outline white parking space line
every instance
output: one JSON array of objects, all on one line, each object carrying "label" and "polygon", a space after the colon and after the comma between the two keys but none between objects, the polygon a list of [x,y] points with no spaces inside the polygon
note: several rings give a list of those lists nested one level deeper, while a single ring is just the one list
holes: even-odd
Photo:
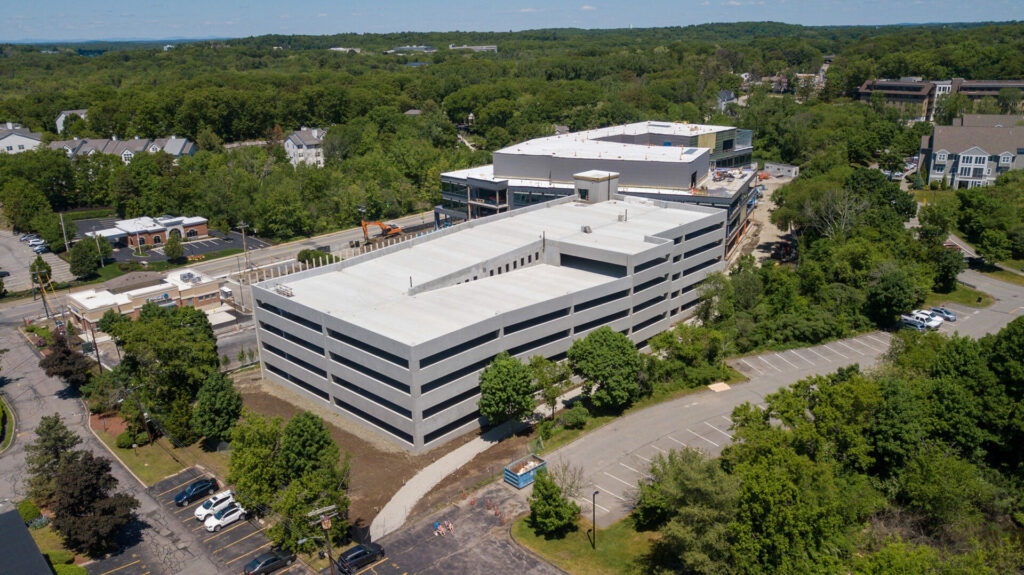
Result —
[{"label": "white parking space line", "polygon": [[763,372],[759,369],[748,362],[747,363],[746,359],[741,359],[742,364],[743,363],[758,373],[758,375],[764,375],[764,372]]},{"label": "white parking space line", "polygon": [[731,425],[732,424],[732,420],[728,417],[723,415],[721,416],[720,417],[726,421]]},{"label": "white parking space line", "polygon": [[688,447],[688,445],[676,439],[669,435],[664,436],[676,443],[685,447]]},{"label": "white parking space line", "polygon": [[652,478],[653,477],[649,474],[638,470],[621,462],[619,462],[620,465],[632,471],[648,478]]},{"label": "white parking space line", "polygon": [[802,360],[806,362],[813,367],[815,364],[802,355],[796,350],[790,350],[792,353]]},{"label": "white parking space line", "polygon": [[652,461],[651,460],[636,453],[633,453],[634,456],[642,460],[647,463],[649,463]]},{"label": "white parking space line", "polygon": [[877,353],[882,353],[885,351],[884,350],[872,345],[868,344],[866,341],[862,340],[856,340],[859,344],[869,348]]},{"label": "white parking space line", "polygon": [[[581,503],[588,505],[592,503],[590,500],[583,499],[576,497],[574,497],[575,500]],[[598,504],[594,504],[595,507],[605,512],[606,513],[611,512],[606,508]]]},{"label": "white parking space line", "polygon": [[859,354],[861,355],[865,355],[864,353],[852,347],[841,341],[836,341],[835,343],[839,345],[841,345],[849,350]]},{"label": "white parking space line", "polygon": [[766,360],[764,356],[758,356],[759,359],[764,363],[773,369],[779,372],[780,373],[784,372],[783,371],[777,367]]},{"label": "white parking space line", "polygon": [[697,437],[715,446],[716,447],[720,447],[720,445],[706,438],[687,428],[686,430]]},{"label": "white parking space line", "polygon": [[775,356],[783,361],[788,364],[795,369],[799,369],[798,366],[788,360],[780,354],[776,352]]},{"label": "white parking space line", "polygon": [[627,500],[613,492],[613,491],[595,483],[591,484],[601,492],[601,494],[605,494],[613,496],[621,501],[626,502]]},{"label": "white parking space line", "polygon": [[845,359],[849,359],[849,357],[836,350],[832,348],[827,344],[826,343],[823,347],[844,358]]},{"label": "white parking space line", "polygon": [[651,447],[664,454],[667,454],[668,452],[662,449],[655,445],[651,444]]},{"label": "white parking space line", "polygon": [[632,488],[636,486],[619,478],[607,472],[603,471],[604,474],[621,483],[622,483],[628,487]]},{"label": "white parking space line", "polygon": [[871,339],[877,343],[888,348],[889,342],[886,341],[871,335],[866,336]]},{"label": "white parking space line", "polygon": [[732,435],[706,421],[705,420],[704,424],[721,433],[731,439],[732,439]]},{"label": "white parking space line", "polygon": [[818,352],[812,348],[807,348],[806,352],[807,351],[808,351],[816,355],[827,362],[831,362],[831,360]]}]

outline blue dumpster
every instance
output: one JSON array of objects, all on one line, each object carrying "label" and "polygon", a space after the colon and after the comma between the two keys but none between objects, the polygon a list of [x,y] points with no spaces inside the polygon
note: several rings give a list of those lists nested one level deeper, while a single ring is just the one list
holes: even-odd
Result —
[{"label": "blue dumpster", "polygon": [[504,469],[504,478],[506,482],[520,489],[534,482],[536,473],[541,469],[546,468],[546,461],[532,454],[507,465]]}]

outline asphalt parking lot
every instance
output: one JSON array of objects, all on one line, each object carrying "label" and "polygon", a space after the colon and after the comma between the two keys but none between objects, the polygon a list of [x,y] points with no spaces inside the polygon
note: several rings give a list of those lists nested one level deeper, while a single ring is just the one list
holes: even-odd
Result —
[{"label": "asphalt parking lot", "polygon": [[[0,270],[9,274],[1,278],[7,291],[19,291],[31,289],[31,278],[29,270],[29,266],[37,256],[28,244],[18,240],[24,234],[16,234],[9,230],[0,230]],[[58,282],[68,281],[74,278],[70,273],[69,264],[52,253],[46,253],[41,256],[51,267],[53,275],[53,281]]]},{"label": "asphalt parking lot", "polygon": [[[355,575],[405,575],[409,574],[446,575],[490,575],[498,573],[512,573],[528,575],[554,575],[562,572],[536,557],[513,541],[508,534],[510,519],[528,511],[525,496],[529,489],[519,492],[504,483],[494,483],[473,495],[474,504],[470,504],[470,495],[455,505],[449,506],[426,517],[411,521],[404,527],[376,542],[384,547],[387,555],[384,559],[356,571]],[[451,521],[455,531],[443,537],[434,535],[433,523]],[[324,569],[321,575],[330,575],[330,569]],[[498,507],[499,514],[495,515],[494,504]]]},{"label": "asphalt parking lot", "polygon": [[[196,469],[190,468],[155,484],[147,489],[166,512],[186,526],[195,539],[188,545],[193,551],[205,554],[217,567],[219,573],[240,573],[246,563],[258,554],[269,549],[272,544],[265,536],[265,528],[257,519],[239,521],[213,533],[206,531],[203,524],[194,518],[194,510],[208,498],[202,498],[185,507],[177,507],[173,497],[190,483],[205,475]],[[132,553],[124,556],[92,564],[88,569],[89,575],[148,575],[150,571],[145,560]],[[296,562],[291,566],[275,573],[292,575],[312,573],[303,563]]]},{"label": "asphalt parking lot", "polygon": [[[210,230],[210,235],[206,238],[184,241],[183,246],[186,257],[207,254],[233,248],[242,249],[243,242],[241,233],[231,231],[226,236],[215,230]],[[133,255],[134,251],[130,248],[115,249],[112,258],[117,262],[140,261],[166,261],[162,246],[149,250],[147,257],[138,257]],[[89,219],[79,220],[75,222],[78,239],[83,238],[85,233],[95,230],[112,227],[116,222],[116,218],[105,218],[103,219]],[[267,247],[269,243],[249,235],[245,241],[246,248],[250,251]]]}]

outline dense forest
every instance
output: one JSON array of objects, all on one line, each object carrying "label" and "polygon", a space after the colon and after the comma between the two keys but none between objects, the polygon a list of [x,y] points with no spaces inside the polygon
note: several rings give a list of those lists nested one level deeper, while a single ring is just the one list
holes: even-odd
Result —
[{"label": "dense forest", "polygon": [[[0,45],[0,118],[44,131],[47,140],[63,137],[161,137],[173,134],[194,139],[203,151],[176,163],[159,155],[140,157],[125,167],[116,158],[93,157],[72,162],[53,151],[0,157],[0,200],[15,207],[7,216],[16,229],[41,232],[55,250],[63,249],[53,212],[84,206],[113,206],[124,217],[167,212],[204,215],[222,229],[246,220],[260,236],[282,239],[319,233],[356,223],[362,217],[389,218],[437,203],[441,172],[489,162],[488,152],[516,141],[551,133],[556,123],[576,130],[645,119],[729,123],[755,130],[755,157],[804,164],[823,173],[835,165],[868,165],[890,149],[909,154],[916,150],[921,128],[905,128],[894,114],[843,97],[868,77],[906,74],[1003,78],[1020,76],[1024,70],[1024,25],[812,28],[771,23],[745,23],[639,30],[543,30],[501,34],[416,34],[265,37],[180,44],[167,51],[149,45],[109,44],[56,47],[56,53],[28,45]],[[817,72],[826,54],[836,54],[825,89],[815,95],[775,97],[755,86],[746,105],[720,115],[714,107],[719,89],[740,90],[743,73],[752,76]],[[329,128],[324,143],[327,168],[291,167],[278,144],[287,133],[302,126]],[[404,44],[432,44],[441,49],[431,54],[387,55],[380,52]],[[88,119],[71,118],[62,134],[52,134],[59,110],[88,108]],[[470,53],[446,49],[449,43],[494,43],[498,53]],[[268,140],[275,145],[225,151],[221,143],[248,139]],[[481,151],[471,151],[456,138],[456,127],[473,113],[467,136]],[[363,47],[364,53],[340,53],[325,49],[332,46]],[[424,111],[416,118],[402,114],[411,107]],[[429,66],[406,66],[419,59]]]}]

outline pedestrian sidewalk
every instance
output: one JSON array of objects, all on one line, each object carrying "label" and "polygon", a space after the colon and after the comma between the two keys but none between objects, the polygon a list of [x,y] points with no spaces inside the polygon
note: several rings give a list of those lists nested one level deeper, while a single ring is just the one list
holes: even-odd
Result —
[{"label": "pedestrian sidewalk", "polygon": [[[370,527],[371,540],[377,540],[399,529],[407,521],[409,513],[421,498],[442,481],[478,455],[510,435],[508,425],[498,425],[462,446],[445,455],[418,472],[394,495],[375,517]],[[559,408],[565,407],[566,403],[581,395],[581,386],[576,388],[559,397]],[[547,417],[549,411],[546,405],[540,405],[533,414],[539,418]],[[527,424],[521,423],[513,427],[512,434],[528,426]]]}]

